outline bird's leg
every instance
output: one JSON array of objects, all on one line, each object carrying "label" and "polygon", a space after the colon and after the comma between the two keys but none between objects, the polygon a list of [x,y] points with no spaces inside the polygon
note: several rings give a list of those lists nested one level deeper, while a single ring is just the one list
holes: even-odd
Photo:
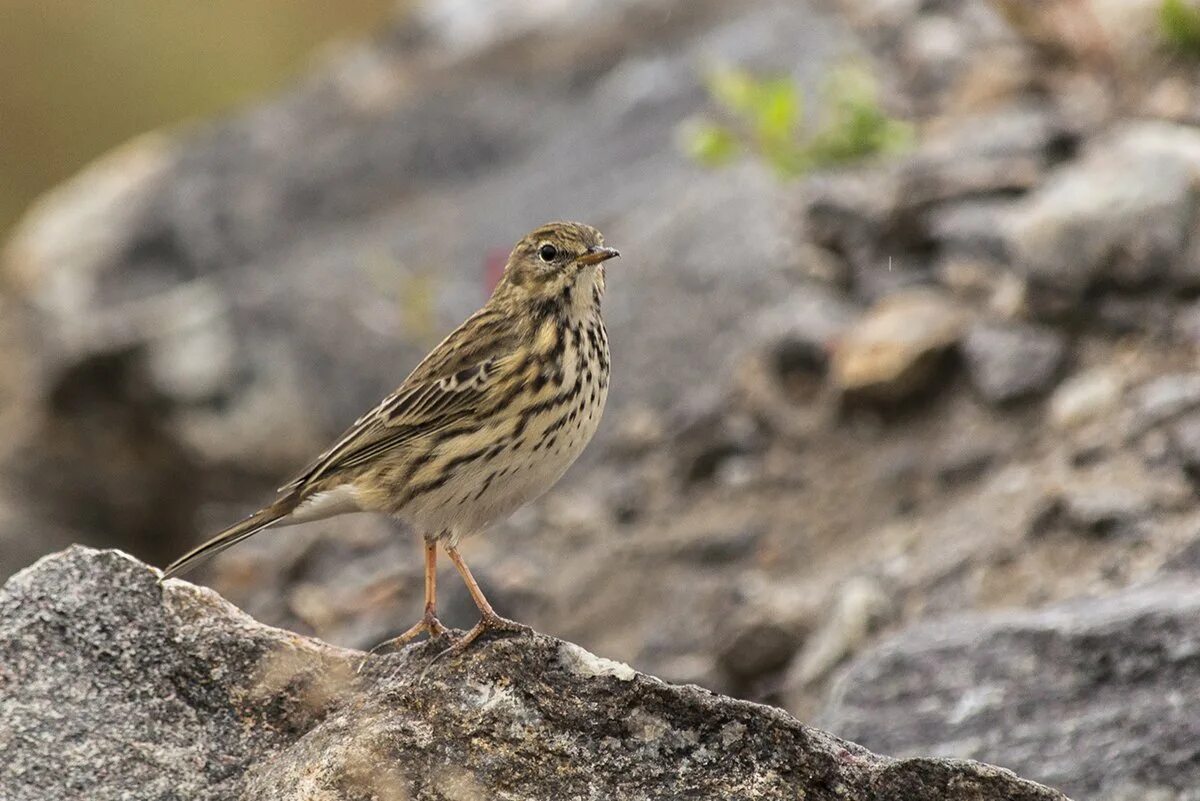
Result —
[{"label": "bird's leg", "polygon": [[465,562],[454,545],[447,543],[444,546],[448,556],[462,578],[471,596],[481,613],[481,619],[477,624],[452,646],[451,650],[461,651],[487,630],[505,630],[519,632],[531,632],[532,628],[498,615],[486,598]]},{"label": "bird's leg", "polygon": [[426,538],[424,545],[425,567],[424,573],[425,585],[425,595],[424,612],[421,620],[397,637],[387,640],[372,648],[368,653],[373,654],[384,649],[394,649],[406,644],[424,632],[428,632],[430,638],[436,638],[448,633],[448,629],[436,618],[436,576],[437,540]]}]

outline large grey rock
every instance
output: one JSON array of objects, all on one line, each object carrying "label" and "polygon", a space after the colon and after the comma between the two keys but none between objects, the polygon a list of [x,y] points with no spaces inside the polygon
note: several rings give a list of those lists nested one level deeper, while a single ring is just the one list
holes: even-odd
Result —
[{"label": "large grey rock", "polygon": [[1194,582],[1176,579],[1096,598],[1074,601],[1040,611],[1020,611],[931,622],[908,628],[861,656],[842,677],[821,719],[822,725],[876,749],[902,753],[952,754],[988,760],[1060,787],[1081,799],[1168,798],[1184,801],[1200,798],[1200,725],[1192,701],[1200,691],[1200,593]]},{"label": "large grey rock", "polygon": [[180,799],[368,800],[673,798],[952,801],[1065,801],[1061,794],[985,764],[951,759],[889,759],[807,726],[772,708],[724,698],[691,686],[672,686],[558,640],[535,634],[481,642],[464,654],[431,661],[440,644],[416,645],[395,656],[373,658],[360,675],[353,670],[360,655],[258,624],[210,592],[175,579],[159,586],[155,571],[118,552],[74,548],[43,560],[9,580],[0,597],[0,797],[16,801]]},{"label": "large grey rock", "polygon": [[1190,268],[1184,257],[1197,216],[1200,193],[1200,131],[1166,123],[1138,123],[1125,125],[1090,147],[1085,157],[1062,168],[1016,210],[1008,222],[1009,246],[1019,267],[1027,274],[1033,289],[1031,300],[1040,311],[1062,311],[1062,303],[1073,303],[1092,286],[1107,284],[1136,288],[1156,281],[1173,280],[1187,286]]}]

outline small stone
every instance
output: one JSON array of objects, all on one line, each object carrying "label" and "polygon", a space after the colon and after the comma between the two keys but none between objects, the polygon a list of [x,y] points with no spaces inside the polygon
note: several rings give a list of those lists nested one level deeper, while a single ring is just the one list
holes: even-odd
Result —
[{"label": "small stone", "polygon": [[789,672],[787,685],[796,689],[808,687],[826,676],[839,664],[859,648],[882,619],[886,617],[891,606],[891,601],[879,583],[873,578],[861,576],[847,581],[838,591],[832,605],[832,611],[821,627],[808,639]]},{"label": "small stone", "polygon": [[1053,329],[1029,325],[981,322],[971,326],[961,346],[969,375],[975,387],[989,403],[1000,404],[1040,394],[1051,388],[1063,363],[1067,349],[1064,337]]},{"label": "small stone", "polygon": [[743,682],[756,679],[780,670],[788,664],[800,645],[800,639],[793,631],[773,621],[757,621],[742,628],[722,642],[718,656],[719,665],[734,679]]},{"label": "small stone", "polygon": [[892,403],[904,400],[929,386],[947,352],[955,345],[962,333],[965,317],[961,309],[943,295],[929,290],[907,290],[885,299],[872,308],[842,339],[835,351],[831,371],[834,384],[848,400]]},{"label": "small stone", "polygon": [[1159,296],[1151,297],[1110,294],[1100,298],[1093,307],[1097,328],[1116,335],[1142,333],[1157,337],[1164,337],[1169,334],[1172,326],[1171,314],[1173,304],[1166,298]]},{"label": "small stone", "polygon": [[1133,433],[1141,433],[1164,423],[1184,413],[1200,407],[1200,373],[1175,373],[1161,376],[1142,385],[1133,392]]},{"label": "small stone", "polygon": [[848,287],[852,276],[852,268],[841,255],[831,250],[806,242],[801,242],[796,245],[794,255],[788,259],[787,268],[790,274],[801,280],[818,282],[830,286],[842,288]]},{"label": "small stone", "polygon": [[730,412],[722,398],[714,397],[698,401],[692,398],[686,407],[677,411],[678,425],[672,439],[672,454],[675,458],[677,472],[685,484],[711,480],[718,477],[723,463],[730,458],[757,453],[764,447],[762,434],[756,421],[747,414],[739,412]]},{"label": "small stone", "polygon": [[1178,311],[1172,323],[1172,334],[1175,339],[1185,344],[1200,348],[1200,302],[1193,301]]},{"label": "small stone", "polygon": [[1083,533],[1099,536],[1119,535],[1135,533],[1138,521],[1151,510],[1151,503],[1143,494],[1124,486],[1115,485],[1111,486],[1073,488],[1063,493],[1062,500],[1062,512],[1064,521],[1073,528]]},{"label": "small stone", "polygon": [[1010,199],[964,201],[937,206],[928,213],[928,224],[932,237],[944,248],[961,257],[966,256],[1001,261],[1007,258],[1007,245],[1003,233],[1006,218],[1015,205]]},{"label": "small stone", "polygon": [[1163,567],[1163,572],[1178,572],[1196,574],[1200,574],[1200,539],[1194,539],[1181,548],[1168,558]]},{"label": "small stone", "polygon": [[1028,514],[1028,521],[1026,525],[1026,534],[1031,538],[1039,538],[1044,536],[1061,523],[1063,512],[1063,501],[1061,496],[1055,493],[1051,493],[1042,496],[1034,503]]},{"label": "small stone", "polygon": [[669,551],[675,560],[701,565],[717,566],[731,564],[746,558],[753,554],[763,537],[763,529],[754,527],[747,527],[730,531],[722,530],[691,535],[670,546]]},{"label": "small stone", "polygon": [[1072,377],[1059,386],[1051,397],[1049,404],[1051,421],[1059,428],[1069,428],[1078,426],[1114,408],[1120,399],[1123,389],[1123,382],[1119,374],[1111,368],[1098,368]]},{"label": "small stone", "polygon": [[758,336],[775,372],[782,377],[798,371],[824,372],[831,352],[838,341],[862,314],[861,309],[840,294],[822,285],[810,283],[793,291],[783,303],[765,312],[757,322]]},{"label": "small stone", "polygon": [[942,460],[937,472],[937,478],[942,485],[948,487],[956,487],[975,481],[985,474],[996,461],[997,454],[995,449],[989,445],[976,443],[963,444],[959,449],[949,454]]},{"label": "small stone", "polygon": [[662,444],[665,434],[665,426],[661,414],[656,410],[646,405],[638,405],[627,409],[620,419],[610,441],[609,449],[614,455],[624,458],[635,458]]},{"label": "small stone", "polygon": [[1171,453],[1179,463],[1192,481],[1194,485],[1200,485],[1200,414],[1192,413],[1175,422],[1171,427],[1168,438]]},{"label": "small stone", "polygon": [[819,174],[806,181],[802,203],[802,222],[805,238],[818,246],[837,253],[847,254],[852,262],[863,250],[872,251],[880,233],[895,215],[897,196],[895,175],[891,170],[873,170]]}]

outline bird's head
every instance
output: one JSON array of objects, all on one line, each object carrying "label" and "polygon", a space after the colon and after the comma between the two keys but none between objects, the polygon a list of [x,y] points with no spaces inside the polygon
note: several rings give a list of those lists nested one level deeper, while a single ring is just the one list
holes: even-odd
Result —
[{"label": "bird's head", "polygon": [[598,302],[604,288],[604,262],[620,255],[618,251],[604,245],[603,236],[592,226],[569,222],[552,222],[535,229],[519,241],[508,258],[502,283],[510,291],[518,292],[533,301],[554,301],[578,308]]}]

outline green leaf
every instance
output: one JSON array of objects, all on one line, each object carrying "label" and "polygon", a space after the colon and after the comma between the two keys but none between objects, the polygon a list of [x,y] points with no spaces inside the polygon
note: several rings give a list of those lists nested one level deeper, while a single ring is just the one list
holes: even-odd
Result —
[{"label": "green leaf", "polygon": [[759,137],[765,140],[778,142],[790,140],[794,137],[799,115],[800,104],[796,89],[791,82],[783,79],[762,82],[757,88],[755,101],[755,110],[756,130]]},{"label": "green leaf", "polygon": [[740,152],[741,146],[736,135],[729,130],[708,122],[698,122],[686,127],[682,133],[682,142],[685,153],[702,165],[709,167],[721,166],[733,160]]},{"label": "green leaf", "polygon": [[1200,8],[1186,0],[1163,0],[1159,10],[1159,22],[1164,38],[1177,48],[1190,54],[1200,56]]},{"label": "green leaf", "polygon": [[748,148],[770,166],[782,179],[797,177],[816,167],[841,164],[883,152],[891,152],[906,147],[912,140],[912,127],[888,116],[878,102],[873,77],[863,68],[850,67],[834,71],[823,94],[823,127],[813,136],[802,138],[803,100],[796,86],[788,78],[758,78],[743,70],[726,69],[714,71],[708,78],[709,94],[730,121],[729,127],[706,121],[687,124],[679,131],[683,149],[695,160],[707,166],[721,166]]},{"label": "green leaf", "polygon": [[711,97],[728,111],[739,116],[752,116],[755,110],[757,97],[757,87],[754,78],[743,70],[721,69],[713,72],[708,79],[708,88]]}]

